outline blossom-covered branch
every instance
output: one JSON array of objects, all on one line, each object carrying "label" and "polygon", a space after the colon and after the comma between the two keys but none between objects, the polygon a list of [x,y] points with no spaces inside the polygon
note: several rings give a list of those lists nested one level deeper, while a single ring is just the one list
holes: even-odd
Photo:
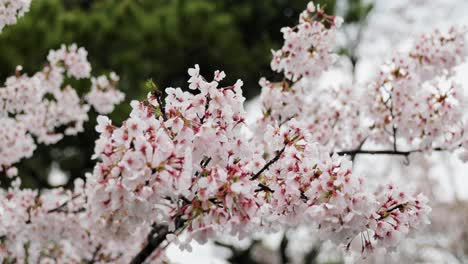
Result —
[{"label": "blossom-covered branch", "polygon": [[79,48],[74,44],[67,47],[63,45],[60,49],[50,51],[47,59],[48,63],[42,70],[31,76],[22,73],[22,67],[18,66],[15,75],[8,78],[5,83],[5,87],[0,87],[0,137],[0,171],[5,170],[10,177],[16,175],[16,168],[12,167],[17,162],[32,155],[36,147],[36,142],[49,145],[56,143],[66,135],[75,135],[83,130],[83,125],[88,119],[87,112],[91,109],[71,86],[67,84],[68,78],[79,79],[86,79],[91,78],[92,84],[91,91],[83,97],[100,113],[106,114],[112,111],[115,105],[123,101],[125,95],[115,88],[119,77],[114,73],[110,74],[111,82],[106,75],[95,78],[91,76],[91,66],[87,59],[87,51],[83,48]]},{"label": "blossom-covered branch", "polygon": [[[320,90],[313,87],[313,80],[331,67],[339,56],[333,52],[336,31],[342,22],[341,18],[327,15],[319,6],[309,3],[297,26],[282,28],[285,44],[273,54],[272,69],[281,75],[279,83],[261,78],[263,115],[251,126],[247,125],[241,79],[231,85],[223,85],[224,71],[214,71],[212,79],[201,76],[199,64],[189,69],[188,91],[178,88],[159,89],[151,82],[152,90],[144,100],[131,102],[131,114],[122,124],[115,124],[106,116],[98,116],[96,129],[99,134],[92,157],[96,162],[93,172],[87,174],[85,181],[76,179],[73,190],[54,189],[42,192],[22,188],[14,164],[33,153],[36,143],[55,143],[65,135],[73,135],[81,131],[89,108],[70,86],[63,87],[65,77],[90,78],[91,67],[86,59],[86,51],[73,45],[50,53],[47,67],[30,78],[20,72],[9,78],[0,92],[1,121],[7,126],[0,126],[0,166],[13,181],[11,188],[0,190],[0,261],[32,262],[53,261],[61,263],[87,261],[122,263],[164,262],[164,248],[171,243],[188,250],[192,240],[203,242],[220,235],[230,235],[242,239],[256,232],[272,233],[282,229],[303,224],[315,229],[321,238],[350,249],[351,242],[360,241],[363,254],[379,247],[393,250],[403,238],[429,223],[430,209],[423,194],[404,191],[391,184],[385,184],[370,192],[363,178],[353,172],[352,161],[343,155],[372,154],[408,155],[412,153],[449,149],[463,143],[463,126],[458,122],[463,112],[459,87],[452,78],[452,69],[463,60],[464,50],[463,30],[452,29],[445,33],[438,32],[420,37],[410,52],[398,54],[387,63],[362,96],[352,86]],[[91,78],[91,92],[83,98],[99,112],[107,114],[124,98],[115,88],[118,76],[111,74],[107,77]],[[383,150],[362,150],[364,139],[384,146]],[[402,151],[399,146],[403,143],[415,150]]]}]

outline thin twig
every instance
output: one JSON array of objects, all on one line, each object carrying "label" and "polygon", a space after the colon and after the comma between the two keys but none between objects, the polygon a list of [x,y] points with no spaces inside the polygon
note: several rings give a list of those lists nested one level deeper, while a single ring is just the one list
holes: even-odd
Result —
[{"label": "thin twig", "polygon": [[385,213],[383,215],[381,214],[377,220],[381,220],[385,218],[392,212],[396,210],[398,210],[402,211],[405,207],[407,204],[408,203],[404,203],[402,204],[398,204],[388,209],[381,213]]},{"label": "thin twig", "polygon": [[93,253],[92,258],[88,261],[85,263],[90,264],[95,263],[97,259],[98,254],[102,247],[102,246],[103,245],[99,244]]},{"label": "thin twig", "polygon": [[[82,195],[78,194],[76,195],[74,195],[71,199],[64,202],[64,203],[57,207],[53,209],[48,210],[47,213],[62,212],[64,208],[68,205],[68,203],[72,201]],[[78,212],[81,210],[76,211]]]},{"label": "thin twig", "polygon": [[162,115],[164,121],[167,121],[168,119],[166,114],[165,107],[162,102],[162,98],[161,97],[163,96],[162,92],[160,92],[159,90],[155,92],[155,96],[157,100],[158,105]]},{"label": "thin twig", "polygon": [[259,189],[256,189],[255,192],[268,191],[266,192],[274,193],[274,189],[273,191],[271,188],[264,184],[260,183],[258,185]]},{"label": "thin twig", "polygon": [[[380,155],[391,155],[404,156],[406,157],[413,153],[421,153],[425,151],[426,150],[420,149],[406,151],[384,150],[369,150],[357,149],[355,150],[350,150],[340,151],[336,152],[336,154],[341,155],[348,155],[353,156],[361,154]],[[432,151],[447,151],[450,149],[438,148],[433,148]]]},{"label": "thin twig", "polygon": [[250,179],[253,180],[257,179],[260,175],[279,159],[284,152],[286,148],[286,146],[284,146],[281,150],[277,152],[276,156],[268,162],[256,173],[252,175]]},{"label": "thin twig", "polygon": [[206,98],[205,109],[202,117],[200,119],[199,117],[200,123],[200,124],[204,124],[206,117],[207,117],[207,113],[209,106],[211,98],[207,95]]}]

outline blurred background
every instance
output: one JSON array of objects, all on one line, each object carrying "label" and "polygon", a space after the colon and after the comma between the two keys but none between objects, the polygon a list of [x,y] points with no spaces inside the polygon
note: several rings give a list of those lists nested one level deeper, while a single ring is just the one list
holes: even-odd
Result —
[{"label": "blurred background", "polygon": [[[281,27],[295,25],[299,14],[307,4],[308,0],[37,0],[32,2],[31,11],[14,26],[6,27],[0,35],[0,80],[14,74],[16,65],[22,65],[25,73],[32,74],[42,68],[49,50],[59,48],[61,44],[75,43],[86,48],[95,76],[114,70],[121,77],[120,88],[126,95],[126,101],[118,106],[110,116],[115,124],[122,122],[130,112],[129,101],[146,97],[145,81],[151,77],[160,87],[186,87],[187,69],[199,63],[203,74],[210,75],[215,69],[224,70],[227,75],[226,83],[234,83],[238,78],[244,81],[243,92],[249,101],[247,107],[252,112],[260,111],[256,98],[260,91],[258,81],[262,76],[275,79],[270,69],[271,49],[278,49],[283,43]],[[451,25],[468,24],[468,0],[319,0],[327,13],[343,16],[345,22],[338,35],[337,51],[342,57],[335,67],[315,85],[352,85],[358,89],[366,87],[366,83],[378,70],[378,66],[397,49],[404,49],[414,35],[437,28],[446,28]],[[411,186],[429,196],[434,210],[433,224],[413,241],[407,241],[396,256],[379,255],[366,259],[370,263],[468,263],[468,196],[466,174],[468,167],[449,155],[435,154],[429,157],[411,157],[411,167],[405,166],[402,159],[371,157],[358,158],[356,171],[369,177],[370,181],[380,182],[390,180]],[[181,252],[176,248],[169,248],[169,256],[183,263],[223,263],[226,258],[232,263],[352,263],[331,246],[317,241],[307,228],[299,227],[294,230],[286,230],[273,236],[253,238],[243,242],[221,239],[210,242],[210,247],[194,245],[194,253]],[[75,178],[82,177],[93,168],[95,162],[90,159],[94,151],[96,113],[90,113],[90,121],[85,125],[86,132],[73,137],[67,137],[54,146],[39,146],[32,158],[24,160],[18,166],[25,187],[44,188],[55,186],[69,187]],[[468,89],[468,65],[459,68],[459,77]],[[87,92],[91,84],[81,82],[73,84],[81,94]]]}]

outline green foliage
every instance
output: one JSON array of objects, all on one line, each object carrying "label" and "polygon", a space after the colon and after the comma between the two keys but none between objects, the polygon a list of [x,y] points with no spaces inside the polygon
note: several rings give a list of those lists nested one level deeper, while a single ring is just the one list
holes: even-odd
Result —
[{"label": "green foliage", "polygon": [[367,17],[367,16],[373,8],[374,6],[373,2],[367,3],[362,3],[365,1],[359,0],[348,0],[348,8],[346,13],[344,17],[345,22],[348,23],[356,23],[361,21],[361,19]]}]

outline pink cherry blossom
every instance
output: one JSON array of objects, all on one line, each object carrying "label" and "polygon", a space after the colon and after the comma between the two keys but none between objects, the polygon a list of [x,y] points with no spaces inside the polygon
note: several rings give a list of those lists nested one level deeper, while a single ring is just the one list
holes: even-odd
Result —
[{"label": "pink cherry blossom", "polygon": [[[8,78],[5,82],[4,87],[0,87],[0,117],[3,125],[0,129],[4,131],[0,134],[0,172],[24,158],[30,157],[36,147],[36,143],[53,144],[59,141],[66,135],[75,135],[83,130],[83,125],[88,119],[89,105],[85,104],[74,89],[65,83],[67,76],[75,78],[86,78],[90,76],[91,67],[86,57],[87,53],[84,48],[77,48],[75,44],[68,47],[63,46],[58,50],[51,50],[48,56],[49,63],[40,71],[31,76],[22,73],[22,67],[18,66],[15,75]],[[111,74],[111,82],[106,77],[92,78],[92,87],[88,99],[92,95],[92,105],[99,111],[109,112],[113,110],[115,104],[120,103],[123,99],[123,94],[115,89],[118,79],[117,75]]]},{"label": "pink cherry blossom", "polygon": [[27,12],[28,12],[31,4],[31,0],[2,0],[0,3],[0,33],[6,25],[11,25],[17,23],[17,19],[23,16]]},{"label": "pink cherry blossom", "polygon": [[[438,31],[418,37],[409,51],[397,53],[380,67],[380,72],[361,93],[353,84],[319,88],[312,82],[333,65],[338,55],[334,53],[336,31],[342,22],[342,18],[326,15],[321,7],[310,2],[295,27],[283,28],[284,46],[273,54],[271,69],[281,75],[279,82],[260,79],[262,114],[253,125],[247,125],[241,79],[229,86],[222,83],[227,74],[217,69],[210,80],[201,75],[199,64],[188,70],[188,90],[169,87],[161,91],[152,81],[147,84],[152,90],[145,99],[130,101],[131,113],[120,125],[103,115],[97,118],[96,130],[99,134],[92,159],[96,161],[93,171],[74,181],[73,191],[60,188],[40,191],[22,188],[15,163],[32,155],[37,143],[54,144],[64,136],[81,132],[91,105],[98,113],[107,114],[125,98],[116,88],[118,77],[115,73],[92,78],[86,50],[73,45],[49,52],[48,66],[29,77],[18,68],[16,75],[8,78],[0,91],[0,171],[9,184],[8,188],[0,190],[0,261],[75,263],[83,262],[128,263],[136,258],[141,261],[166,262],[164,250],[171,242],[188,251],[192,240],[202,243],[213,237],[232,236],[242,240],[257,232],[272,233],[302,225],[314,230],[321,240],[328,240],[350,251],[352,243],[360,243],[362,256],[378,248],[393,250],[408,236],[429,223],[430,206],[426,195],[383,182],[375,189],[352,166],[357,154],[401,155],[409,159],[410,153],[449,150],[461,147],[463,159],[467,156],[463,109],[465,102],[461,86],[453,77],[454,68],[465,60],[465,29],[450,28],[447,32]],[[91,79],[91,89],[83,98],[66,82],[66,78]],[[367,142],[380,146],[382,150],[367,149]],[[408,147],[408,151],[400,149],[402,145]]]},{"label": "pink cherry blossom", "polygon": [[112,72],[111,71],[109,78],[107,76],[103,75],[96,78],[91,78],[92,85],[89,93],[84,97],[87,101],[98,113],[103,114],[108,114],[113,111],[115,106],[123,101],[125,97],[123,93],[116,89],[115,87],[119,80],[119,76]]}]

